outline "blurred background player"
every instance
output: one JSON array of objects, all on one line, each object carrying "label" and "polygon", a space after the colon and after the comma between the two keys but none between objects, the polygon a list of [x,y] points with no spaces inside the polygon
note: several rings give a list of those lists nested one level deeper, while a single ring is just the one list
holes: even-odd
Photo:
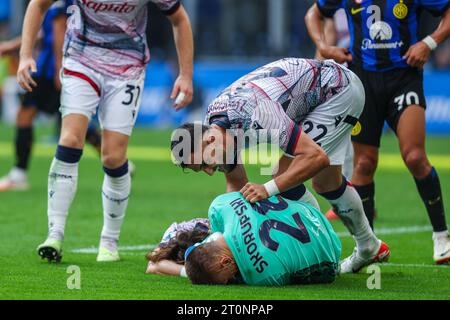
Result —
[{"label": "blurred background player", "polygon": [[315,207],[302,202],[286,200],[279,196],[260,201],[251,205],[239,191],[218,196],[212,203],[208,213],[212,234],[202,242],[189,247],[185,255],[185,266],[188,277],[195,284],[222,284],[243,283],[251,285],[276,286],[294,284],[332,283],[339,272],[339,261],[341,253],[341,242],[329,222]]},{"label": "blurred background player", "polygon": [[[15,165],[6,176],[0,179],[0,191],[21,190],[21,191],[28,190],[29,186],[27,174],[33,141],[33,122],[39,111],[52,115],[57,114],[57,120],[60,124],[60,115],[58,111],[60,104],[60,95],[61,89],[60,76],[59,72],[61,68],[62,58],[62,52],[67,19],[67,9],[71,4],[72,0],[64,1],[61,0],[54,3],[50,8],[45,17],[42,25],[40,53],[37,59],[37,72],[32,75],[37,84],[36,89],[32,92],[25,93],[22,98],[22,103],[17,113],[16,124],[15,150],[16,160]],[[21,41],[21,37],[17,37],[11,40],[0,43],[0,56],[17,51],[20,47]],[[101,136],[92,123],[87,132],[86,139],[97,151],[100,155],[101,143]]]},{"label": "blurred background player", "polygon": [[[101,235],[97,261],[120,261],[118,249],[119,236],[128,203],[131,187],[127,156],[128,143],[138,114],[145,75],[145,69],[149,59],[149,52],[145,35],[147,20],[147,5],[149,0],[119,3],[115,1],[76,1],[69,9],[72,14],[69,20],[65,38],[62,77],[61,111],[63,120],[59,144],[49,172],[48,187],[48,210],[49,230],[47,240],[38,247],[38,255],[51,261],[60,261],[62,256],[62,244],[67,216],[77,188],[78,164],[81,158],[88,124],[93,115],[99,110],[99,119],[102,130],[102,161],[105,174],[102,192],[104,215],[104,224]],[[176,0],[152,0],[162,12],[166,14],[173,26],[174,38],[179,59],[180,73],[173,87],[171,98],[177,98],[173,106],[178,110],[188,105],[192,99],[193,51],[193,39],[189,18],[180,2]],[[37,32],[45,14],[53,2],[49,0],[32,0],[28,6],[23,25],[20,63],[17,78],[20,85],[31,93],[36,85],[29,72],[36,72],[36,64],[32,56],[32,52],[37,36]]]},{"label": "blurred background player", "polygon": [[[427,0],[416,3],[382,0],[374,2],[364,1],[349,2],[338,0],[320,0],[310,8],[306,18],[306,23],[311,37],[323,57],[342,63],[347,62],[349,66],[362,80],[366,93],[366,103],[355,133],[353,137],[355,156],[352,182],[363,200],[365,212],[372,227],[375,211],[374,196],[375,192],[374,177],[377,166],[381,134],[385,120],[397,136],[403,160],[414,178],[418,190],[427,210],[433,229],[434,252],[433,257],[436,263],[444,263],[450,260],[450,238],[448,234],[443,203],[441,188],[437,172],[428,160],[425,150],[425,111],[426,105],[423,90],[423,67],[433,50],[450,35],[450,9],[448,0]],[[340,8],[344,8],[347,14],[352,40],[349,50],[328,45],[325,40],[322,22],[325,17],[331,17]],[[442,15],[441,23],[433,33],[420,40],[418,36],[418,15],[423,8],[437,16]]]}]

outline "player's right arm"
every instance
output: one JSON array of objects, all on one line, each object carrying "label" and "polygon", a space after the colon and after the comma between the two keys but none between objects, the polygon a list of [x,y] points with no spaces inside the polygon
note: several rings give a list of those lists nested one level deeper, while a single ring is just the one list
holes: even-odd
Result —
[{"label": "player's right arm", "polygon": [[[330,45],[327,43],[324,31],[324,22],[325,18],[332,18],[333,14],[341,7],[341,0],[319,0],[318,3],[314,4],[308,11],[305,17],[305,21],[310,37],[315,44],[319,54],[326,59],[333,59],[339,63],[352,62],[352,56],[346,48],[341,48]],[[320,9],[319,6],[323,6]]]},{"label": "player's right arm", "polygon": [[[334,19],[330,18],[325,18],[323,24],[325,38],[325,42],[329,45],[334,47],[337,43],[337,33],[335,24]],[[324,60],[324,57],[320,55],[319,49],[318,51],[316,47],[316,52],[315,59],[322,60]]]},{"label": "player's right arm", "polygon": [[176,262],[168,260],[162,260],[155,263],[149,261],[146,272],[147,274],[166,275],[178,276],[182,276],[182,271],[184,268],[184,266],[176,263]]},{"label": "player's right arm", "polygon": [[22,43],[20,53],[20,61],[16,79],[22,88],[30,92],[33,90],[32,87],[36,87],[36,83],[32,78],[30,72],[36,72],[37,70],[36,63],[32,55],[33,49],[35,45],[38,33],[41,27],[44,18],[47,11],[54,1],[55,0],[32,0],[29,4],[27,8],[24,20],[22,32]]}]

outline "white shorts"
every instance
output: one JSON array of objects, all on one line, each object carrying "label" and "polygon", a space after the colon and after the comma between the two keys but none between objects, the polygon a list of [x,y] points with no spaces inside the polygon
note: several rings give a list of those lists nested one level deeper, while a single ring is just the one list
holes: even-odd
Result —
[{"label": "white shorts", "polygon": [[98,117],[101,128],[107,130],[121,133],[130,136],[134,127],[139,110],[145,76],[144,69],[140,78],[129,80],[119,80],[100,73],[77,62],[71,59],[65,58],[63,64],[63,69],[61,72],[61,80],[62,86],[60,111],[63,118],[70,114],[80,114],[85,116],[90,120],[96,113],[98,107]]},{"label": "white shorts", "polygon": [[365,93],[363,85],[359,78],[353,72],[349,71],[350,79],[350,83],[348,87],[325,103],[320,105],[309,114],[301,124],[303,131],[309,135],[315,142],[319,144],[329,157],[330,161],[330,165],[343,165],[347,154],[351,147],[351,133],[356,121],[360,116],[363,110],[365,102]]}]

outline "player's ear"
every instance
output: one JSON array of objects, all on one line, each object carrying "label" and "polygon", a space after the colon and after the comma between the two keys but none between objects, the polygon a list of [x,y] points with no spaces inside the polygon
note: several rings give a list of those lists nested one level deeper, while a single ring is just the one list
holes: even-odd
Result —
[{"label": "player's ear", "polygon": [[204,134],[206,134],[206,139],[205,139],[208,145],[209,144],[210,144],[214,142],[215,140],[216,142],[216,138],[215,135],[211,134],[209,134],[208,132]]},{"label": "player's ear", "polygon": [[226,267],[232,263],[233,261],[233,259],[227,255],[225,254],[220,257],[220,264],[222,267]]}]

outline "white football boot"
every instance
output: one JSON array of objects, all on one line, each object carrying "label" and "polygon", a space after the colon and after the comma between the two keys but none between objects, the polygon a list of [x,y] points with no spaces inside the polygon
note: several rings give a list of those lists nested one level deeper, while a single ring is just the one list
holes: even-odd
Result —
[{"label": "white football boot", "polygon": [[54,261],[58,263],[61,261],[62,257],[62,241],[53,239],[47,239],[45,242],[38,246],[37,251],[38,255],[43,259],[47,259],[50,263]]},{"label": "white football boot", "polygon": [[340,266],[340,274],[347,273],[357,273],[363,268],[374,263],[383,262],[387,262],[390,256],[390,250],[386,243],[379,240],[380,244],[376,253],[365,257],[361,254],[360,254],[356,248],[352,254],[352,255],[341,261]]},{"label": "white football boot", "polygon": [[434,261],[438,264],[442,264],[446,263],[450,261],[450,235],[446,235],[448,236],[434,237],[433,236],[434,246],[434,253],[433,257]]},{"label": "white football boot", "polygon": [[0,192],[13,191],[25,191],[29,189],[29,186],[26,171],[22,169],[14,167],[10,171],[6,176],[0,178]]},{"label": "white football boot", "polygon": [[99,250],[97,257],[97,262],[115,262],[120,261],[120,257],[118,251],[112,251],[104,247],[100,247]]}]

